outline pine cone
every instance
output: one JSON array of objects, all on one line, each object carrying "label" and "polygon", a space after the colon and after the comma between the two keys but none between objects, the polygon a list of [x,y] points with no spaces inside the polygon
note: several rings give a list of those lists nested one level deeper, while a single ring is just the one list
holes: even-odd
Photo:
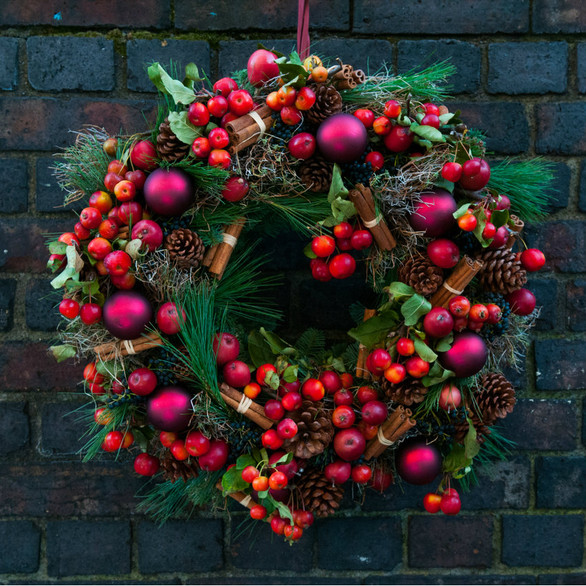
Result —
[{"label": "pine cone", "polygon": [[387,399],[401,404],[407,406],[420,403],[424,400],[428,389],[422,384],[420,380],[409,377],[404,379],[404,381],[398,384],[391,383],[386,380],[383,381],[382,386]]},{"label": "pine cone", "polygon": [[175,483],[178,479],[182,479],[185,482],[192,478],[197,478],[199,469],[198,466],[194,459],[190,458],[183,461],[176,460],[168,451],[167,454],[160,460],[161,464],[161,470],[165,479]]},{"label": "pine cone", "polygon": [[326,479],[325,475],[318,468],[305,473],[297,484],[297,489],[300,499],[301,507],[312,512],[315,517],[326,517],[335,512],[339,507],[344,494],[344,489],[341,485],[336,485]]},{"label": "pine cone", "polygon": [[407,259],[400,268],[398,275],[400,280],[414,288],[416,292],[422,295],[429,296],[436,292],[443,282],[443,273],[442,269],[436,266],[426,257],[422,255],[417,255]]},{"label": "pine cone", "polygon": [[342,98],[339,92],[333,86],[324,84],[318,84],[314,89],[316,96],[316,100],[313,106],[306,112],[306,119],[313,124],[319,124],[329,117],[342,111]]},{"label": "pine cone", "polygon": [[298,429],[297,433],[293,438],[285,440],[283,447],[288,452],[294,452],[295,457],[302,459],[308,459],[314,456],[320,455],[332,441],[334,434],[334,429],[329,412],[323,409],[320,404],[310,400],[304,400],[300,409],[291,414],[291,418],[297,423]]},{"label": "pine cone", "polygon": [[490,425],[494,423],[497,418],[505,418],[507,414],[512,412],[516,401],[514,387],[501,373],[487,373],[480,379],[481,390],[476,397],[476,402],[485,424]]},{"label": "pine cone", "polygon": [[190,145],[184,143],[178,139],[176,135],[172,132],[168,118],[166,118],[159,126],[159,132],[156,141],[157,150],[161,158],[162,159],[169,162],[174,162],[184,158],[189,152]]},{"label": "pine cone", "polygon": [[303,163],[299,169],[299,176],[302,181],[312,192],[325,193],[329,191],[333,173],[333,164],[327,161],[319,155],[315,155]]},{"label": "pine cone", "polygon": [[484,264],[478,275],[480,286],[485,290],[491,292],[499,293],[506,295],[521,288],[527,281],[527,275],[520,262],[516,258],[516,254],[510,250],[505,248],[499,249],[486,249],[479,253],[476,258],[482,260]]},{"label": "pine cone", "polygon": [[165,239],[165,248],[169,251],[170,259],[176,263],[178,268],[185,269],[196,268],[200,265],[204,255],[205,249],[203,242],[196,232],[184,228],[180,228],[172,231]]}]

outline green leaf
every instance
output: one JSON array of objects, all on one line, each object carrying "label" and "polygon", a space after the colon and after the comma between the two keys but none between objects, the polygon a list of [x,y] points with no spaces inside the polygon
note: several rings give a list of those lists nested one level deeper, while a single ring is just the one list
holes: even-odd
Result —
[{"label": "green leaf", "polygon": [[273,354],[268,343],[261,333],[257,330],[253,330],[248,337],[248,352],[252,362],[256,368],[273,361]]},{"label": "green leaf", "polygon": [[348,334],[357,341],[365,346],[369,349],[373,347],[380,342],[387,336],[389,332],[397,327],[399,323],[398,313],[392,310],[388,310],[369,319],[356,327],[349,330]]},{"label": "green leaf", "polygon": [[279,512],[281,518],[288,519],[291,525],[295,524],[294,523],[292,513],[289,507],[283,503],[276,501],[269,493],[268,499],[274,506]]},{"label": "green leaf", "polygon": [[510,216],[509,210],[493,210],[491,217],[491,222],[497,229],[501,227],[506,224],[509,220]]},{"label": "green leaf", "polygon": [[67,248],[67,244],[63,242],[55,241],[49,243],[48,247],[51,254],[57,254],[61,255],[66,253]]},{"label": "green leaf", "polygon": [[356,209],[353,203],[350,201],[338,196],[331,203],[332,215],[335,219],[338,224],[356,215]]},{"label": "green leaf", "polygon": [[271,465],[275,466],[281,464],[287,464],[291,462],[294,456],[293,452],[288,452],[282,456],[276,461]]},{"label": "green leaf", "polygon": [[245,468],[248,466],[256,466],[257,462],[251,455],[247,454],[243,454],[237,458],[236,464],[236,468],[241,472]]},{"label": "green leaf", "polygon": [[466,468],[472,464],[472,459],[467,457],[464,446],[454,443],[452,449],[444,459],[442,465],[444,473],[455,475],[462,469]]},{"label": "green leaf", "polygon": [[445,142],[445,138],[443,134],[437,129],[431,126],[424,125],[420,125],[416,123],[410,125],[410,130],[422,138],[432,142],[440,143]]},{"label": "green leaf", "polygon": [[200,77],[199,72],[197,66],[193,63],[188,63],[185,69],[185,78],[194,82],[199,82],[204,80]]},{"label": "green leaf", "polygon": [[160,66],[158,62],[156,62],[149,66],[147,70],[148,76],[151,81],[160,92],[166,94],[168,93],[161,79],[160,70]]},{"label": "green leaf", "polygon": [[471,461],[479,453],[480,449],[480,445],[477,441],[477,433],[475,428],[470,418],[466,417],[469,424],[469,428],[464,440],[465,456]]},{"label": "green leaf", "polygon": [[453,217],[456,219],[460,218],[462,216],[467,213],[470,207],[470,203],[466,203],[462,205],[453,213]]},{"label": "green leaf", "polygon": [[440,176],[432,182],[437,187],[444,189],[449,192],[453,194],[455,186],[455,184],[447,180]]},{"label": "green leaf", "polygon": [[414,137],[414,142],[419,145],[422,146],[427,150],[429,150],[433,148],[433,143],[430,141],[417,136]]},{"label": "green leaf", "polygon": [[271,348],[274,354],[280,354],[286,352],[290,347],[288,343],[276,334],[274,332],[268,331],[261,327],[260,332],[266,340]]},{"label": "green leaf", "polygon": [[72,358],[76,356],[76,349],[72,345],[64,344],[62,345],[51,346],[49,349],[52,353],[57,362],[62,362],[68,358]]},{"label": "green leaf", "polygon": [[413,339],[413,340],[416,351],[420,358],[430,363],[435,361],[437,358],[437,354],[422,340],[417,337]]},{"label": "green leaf", "polygon": [[443,125],[448,124],[455,114],[453,113],[448,112],[439,116],[439,118],[441,125]]},{"label": "green leaf", "polygon": [[334,164],[331,183],[330,188],[328,195],[328,202],[332,203],[336,198],[342,195],[348,195],[349,192],[347,188],[344,186],[342,177],[341,170],[338,164]]},{"label": "green leaf", "polygon": [[84,265],[83,261],[74,245],[68,245],[66,251],[67,265],[60,274],[55,277],[51,282],[52,287],[55,289],[61,288],[70,279],[78,280],[77,278]]},{"label": "green leaf", "polygon": [[414,289],[408,285],[404,283],[398,281],[396,282],[392,282],[387,289],[388,293],[392,295],[395,299],[400,300],[404,297],[408,298],[412,296],[416,293]]},{"label": "green leaf", "polygon": [[191,145],[195,139],[203,135],[203,127],[196,127],[189,123],[187,119],[187,111],[182,112],[169,112],[168,117],[171,129],[173,132],[181,142]]},{"label": "green leaf", "polygon": [[246,490],[249,486],[249,484],[243,480],[241,475],[241,471],[235,466],[226,471],[222,477],[222,486],[225,495],[236,492]]},{"label": "green leaf", "polygon": [[311,242],[304,247],[303,251],[304,255],[308,258],[313,259],[317,258],[317,255],[313,252]]},{"label": "green leaf", "polygon": [[422,296],[418,294],[415,294],[401,306],[401,312],[405,320],[405,325],[410,326],[414,325],[418,322],[420,318],[427,314],[432,308],[431,303]]},{"label": "green leaf", "polygon": [[294,365],[293,365],[286,368],[283,373],[283,380],[288,383],[290,383],[295,382],[298,378],[298,366]]},{"label": "green leaf", "polygon": [[453,332],[449,332],[451,333],[438,341],[435,347],[436,352],[444,352],[450,349],[454,339]]},{"label": "green leaf", "polygon": [[265,384],[275,391],[277,391],[280,385],[280,378],[277,372],[271,371],[266,373],[265,380]]},{"label": "green leaf", "polygon": [[425,387],[429,387],[435,384],[442,382],[447,379],[455,376],[455,373],[442,367],[438,360],[433,365],[428,374],[424,378],[423,376],[422,382]]},{"label": "green leaf", "polygon": [[[158,80],[163,86],[165,91],[163,92],[170,94],[176,104],[181,104],[188,105],[195,101],[195,95],[192,89],[188,88],[180,81],[172,78],[164,69],[160,64],[156,63],[151,67],[158,67],[158,71],[155,69],[153,78],[149,72],[149,76],[159,90]],[[157,82],[153,80],[157,78]]]}]

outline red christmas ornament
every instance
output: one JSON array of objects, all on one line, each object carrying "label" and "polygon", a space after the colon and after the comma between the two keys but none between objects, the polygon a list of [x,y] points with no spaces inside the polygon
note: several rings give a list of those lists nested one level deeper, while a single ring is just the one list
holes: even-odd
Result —
[{"label": "red christmas ornament", "polygon": [[439,359],[441,366],[454,372],[456,377],[461,378],[471,376],[479,372],[485,364],[488,356],[488,352],[487,347],[482,337],[473,332],[455,333],[453,345],[449,350],[439,354]]},{"label": "red christmas ornament", "polygon": [[456,202],[450,193],[442,189],[438,189],[432,192],[426,192],[421,194],[421,201],[410,216],[409,221],[411,225],[415,230],[425,232],[426,237],[436,237],[441,236],[448,232],[456,223],[453,214],[457,208]]},{"label": "red christmas ornament", "polygon": [[153,313],[152,308],[148,300],[141,294],[134,291],[127,291],[123,290],[115,293],[107,299],[103,307],[103,323],[107,330],[114,336],[118,338],[128,340],[136,338],[143,333],[147,324],[151,320]]},{"label": "red christmas ornament", "polygon": [[191,394],[184,388],[177,386],[172,386],[160,389],[147,397],[147,416],[149,423],[159,430],[174,432],[182,431],[188,427],[192,414],[191,403]]},{"label": "red christmas ornament", "polygon": [[417,438],[405,441],[396,451],[395,458],[396,470],[403,480],[411,484],[420,485],[424,485],[433,481],[441,471],[442,465],[442,460],[440,452],[433,444],[427,445],[425,441]]},{"label": "red christmas ornament", "polygon": [[341,113],[332,116],[324,121],[320,126],[316,136],[318,146],[323,156],[329,161],[336,163],[346,163],[354,161],[360,157],[364,152],[368,143],[368,137],[366,129],[361,121],[353,115]]},{"label": "red christmas ornament", "polygon": [[165,216],[173,216],[180,215],[188,209],[194,202],[194,190],[192,181],[188,174],[178,169],[164,169],[160,168],[152,172],[147,179],[144,186],[144,194],[145,200],[148,205],[155,213]]}]

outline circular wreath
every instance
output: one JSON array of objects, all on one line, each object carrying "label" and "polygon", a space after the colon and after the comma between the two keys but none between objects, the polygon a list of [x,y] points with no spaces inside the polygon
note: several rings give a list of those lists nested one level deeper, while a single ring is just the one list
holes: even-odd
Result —
[{"label": "circular wreath", "polygon": [[[87,460],[103,452],[133,453],[136,473],[152,478],[139,507],[161,520],[202,505],[221,507],[228,495],[248,507],[252,518],[270,522],[272,530],[293,542],[315,519],[335,512],[346,490],[360,497],[369,487],[382,492],[392,483],[432,484],[423,504],[427,511],[456,514],[462,505],[453,478],[464,488],[475,480],[476,466],[504,455],[509,447],[495,425],[514,409],[516,392],[501,370],[521,361],[535,315],[535,297],[525,286],[528,271],[538,270],[546,260],[538,249],[521,250],[523,221],[542,216],[551,170],[543,160],[506,160],[490,167],[486,161],[484,137],[448,110],[443,82],[453,71],[447,62],[394,78],[384,69],[371,76],[337,60],[331,63],[258,49],[249,59],[248,68],[210,84],[191,63],[182,82],[156,63],[147,70],[161,97],[155,126],[141,135],[110,137],[101,128],[85,128],[55,162],[56,177],[67,193],[65,203],[83,199],[87,204],[73,230],[49,244],[53,288],[63,289],[61,344],[50,348],[58,360],[74,357],[89,360],[84,372],[89,430],[83,451]],[[278,280],[260,270],[267,259],[256,248],[262,237],[292,228],[307,237],[308,269],[316,280],[344,279],[359,271],[374,302],[370,308],[355,302],[350,309],[356,322],[346,343],[326,348],[324,332],[310,327],[295,343],[272,332],[281,317],[270,295]]]}]

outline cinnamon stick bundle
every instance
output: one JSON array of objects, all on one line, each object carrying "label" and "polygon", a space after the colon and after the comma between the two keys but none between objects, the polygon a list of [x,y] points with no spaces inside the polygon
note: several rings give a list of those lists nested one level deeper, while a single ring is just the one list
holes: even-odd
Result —
[{"label": "cinnamon stick bundle", "polygon": [[221,279],[243,228],[246,218],[240,218],[233,224],[224,227],[223,242],[217,245],[209,266],[209,272],[216,276],[216,278]]},{"label": "cinnamon stick bundle", "polygon": [[[356,368],[356,376],[360,378],[366,379],[370,379],[371,375],[370,371],[366,368],[366,362],[368,354],[367,347],[360,343],[358,357]],[[376,310],[370,309],[365,309],[364,314],[363,321],[366,321],[372,317],[376,314]]]},{"label": "cinnamon stick bundle", "polygon": [[241,392],[231,387],[225,382],[220,385],[220,392],[222,397],[226,404],[233,408],[265,430],[271,428],[275,422],[264,414],[264,408],[247,397]]},{"label": "cinnamon stick bundle", "polygon": [[506,246],[509,250],[513,247],[519,236],[524,227],[524,223],[517,215],[511,214],[510,219],[509,228],[511,232],[507,241]]},{"label": "cinnamon stick bundle", "polygon": [[465,255],[458,263],[448,278],[445,279],[441,286],[432,297],[430,301],[433,306],[447,308],[450,300],[454,297],[462,294],[465,288],[482,267],[484,262]]},{"label": "cinnamon stick bundle", "polygon": [[400,404],[396,410],[391,413],[386,421],[380,426],[377,434],[367,445],[364,456],[368,460],[379,456],[384,452],[386,448],[395,443],[413,427],[417,423],[410,419],[411,411]]},{"label": "cinnamon stick bundle", "polygon": [[257,142],[260,138],[272,125],[274,120],[272,116],[273,112],[265,103],[257,109],[226,124],[226,129],[230,139],[230,145],[228,149],[231,154],[235,154]]},{"label": "cinnamon stick bundle", "polygon": [[363,222],[364,226],[368,228],[380,249],[388,251],[392,250],[396,245],[396,241],[381,214],[377,214],[373,195],[370,189],[361,184],[357,184],[354,189],[350,190],[348,196],[350,200],[354,205]]},{"label": "cinnamon stick bundle", "polygon": [[352,75],[352,79],[359,85],[364,83],[366,79],[366,75],[363,70],[358,69],[360,70],[354,70]]},{"label": "cinnamon stick bundle", "polygon": [[207,249],[201,264],[204,266],[209,267],[212,263],[216,253],[219,246],[219,244],[213,244],[215,245],[211,246]]},{"label": "cinnamon stick bundle", "polygon": [[129,226],[121,226],[119,230],[117,237],[117,238],[125,240],[128,240],[130,235],[130,231]]},{"label": "cinnamon stick bundle", "polygon": [[119,340],[115,342],[107,343],[94,347],[93,351],[101,360],[106,361],[113,359],[118,356],[126,356],[136,354],[149,349],[163,345],[163,341],[158,334],[150,333],[152,334],[145,334],[136,339],[130,340]]},{"label": "cinnamon stick bundle", "polygon": [[[227,495],[249,509],[251,509],[258,503],[252,499],[251,495],[248,495],[240,491],[236,491],[238,492],[230,493]],[[223,492],[223,487],[220,479],[216,484],[216,488]]]}]

